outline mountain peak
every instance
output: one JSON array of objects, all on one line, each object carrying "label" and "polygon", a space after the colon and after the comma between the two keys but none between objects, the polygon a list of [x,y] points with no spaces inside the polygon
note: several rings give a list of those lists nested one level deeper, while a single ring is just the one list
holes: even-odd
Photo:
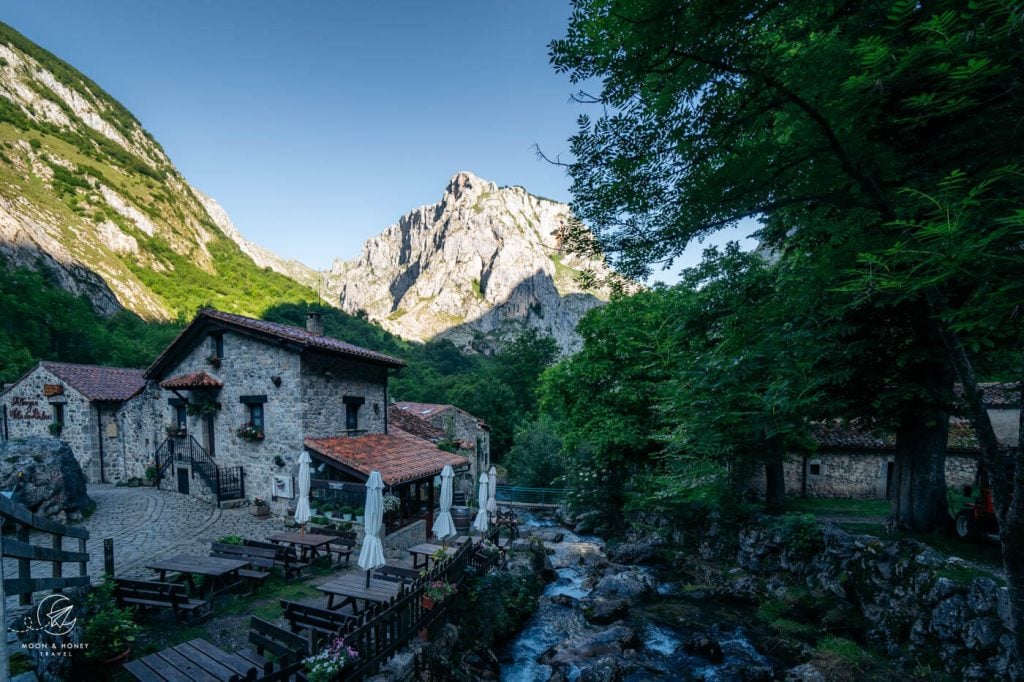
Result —
[{"label": "mountain peak", "polygon": [[493,192],[497,190],[496,184],[480,178],[471,172],[467,171],[459,171],[450,179],[445,191],[446,198],[448,195],[455,201],[459,201],[464,198],[475,197],[482,193],[489,192]]},{"label": "mountain peak", "polygon": [[357,260],[336,262],[327,277],[326,288],[347,313],[363,312],[392,332],[409,339],[425,340],[442,335],[465,349],[490,352],[529,327],[554,337],[564,350],[573,350],[580,344],[574,328],[582,315],[608,298],[609,290],[583,287],[577,276],[585,271],[609,275],[605,261],[581,257],[564,251],[560,238],[572,217],[568,205],[535,197],[520,187],[501,188],[465,170],[452,176],[439,202],[410,212],[365,244]]}]

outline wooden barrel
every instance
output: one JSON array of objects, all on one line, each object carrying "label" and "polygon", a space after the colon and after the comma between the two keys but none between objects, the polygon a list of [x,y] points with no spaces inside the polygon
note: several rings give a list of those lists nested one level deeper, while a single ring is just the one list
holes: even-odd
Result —
[{"label": "wooden barrel", "polygon": [[470,508],[463,506],[453,506],[451,509],[452,518],[456,529],[459,534],[468,534],[471,521],[471,517]]}]

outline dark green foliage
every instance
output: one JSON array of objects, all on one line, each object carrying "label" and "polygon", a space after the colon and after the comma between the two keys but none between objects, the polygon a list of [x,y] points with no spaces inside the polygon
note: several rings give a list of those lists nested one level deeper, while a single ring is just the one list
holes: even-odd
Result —
[{"label": "dark green foliage", "polygon": [[130,312],[122,311],[107,319],[96,314],[86,299],[76,297],[51,282],[41,273],[19,268],[11,269],[5,265],[0,272],[0,308],[5,312],[0,318],[0,381],[9,382],[16,379],[40,359],[131,367],[143,367],[149,364],[181,328],[174,325],[145,322]]},{"label": "dark green foliage", "polygon": [[558,436],[554,425],[550,419],[543,417],[535,421],[524,424],[516,431],[515,442],[504,462],[510,480],[514,485],[530,487],[548,487],[559,486],[563,483],[566,470],[562,457],[562,441]]},{"label": "dark green foliage", "polygon": [[524,570],[505,570],[491,572],[470,582],[468,594],[459,615],[460,633],[464,647],[487,647],[506,640],[516,634],[523,623],[536,609],[537,599],[544,585],[538,575]]}]

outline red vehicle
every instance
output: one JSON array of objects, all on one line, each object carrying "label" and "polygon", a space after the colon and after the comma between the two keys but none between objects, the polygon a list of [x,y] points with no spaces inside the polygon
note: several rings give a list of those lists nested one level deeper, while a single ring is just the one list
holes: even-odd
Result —
[{"label": "red vehicle", "polygon": [[991,535],[998,535],[998,521],[995,513],[992,492],[988,479],[988,475],[983,462],[979,462],[977,480],[979,484],[979,494],[974,498],[972,486],[968,485],[964,487],[964,497],[975,499],[964,502],[964,508],[955,516],[955,529],[958,536],[962,539],[977,539]]}]

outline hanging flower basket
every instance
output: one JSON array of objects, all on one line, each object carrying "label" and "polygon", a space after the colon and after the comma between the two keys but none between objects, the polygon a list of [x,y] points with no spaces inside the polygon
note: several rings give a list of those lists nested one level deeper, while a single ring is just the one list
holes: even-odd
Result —
[{"label": "hanging flower basket", "polygon": [[421,597],[421,603],[424,609],[428,610],[432,610],[434,606],[434,600],[430,597],[425,594]]}]

